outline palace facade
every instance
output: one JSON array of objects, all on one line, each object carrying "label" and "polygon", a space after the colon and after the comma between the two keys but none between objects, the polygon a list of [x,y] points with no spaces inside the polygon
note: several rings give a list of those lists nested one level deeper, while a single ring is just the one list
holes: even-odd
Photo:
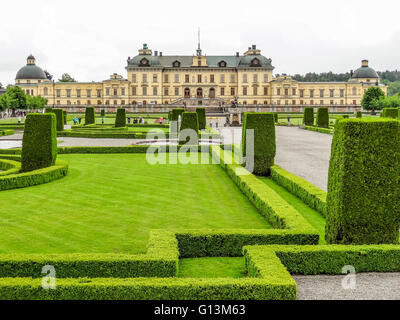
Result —
[{"label": "palace facade", "polygon": [[114,109],[121,106],[136,111],[146,110],[165,111],[168,107],[180,105],[191,106],[230,107],[234,102],[243,109],[254,111],[283,111],[301,112],[305,106],[328,106],[334,112],[353,111],[359,108],[364,92],[371,86],[380,86],[386,93],[387,87],[381,84],[378,75],[368,64],[368,60],[363,60],[360,68],[353,72],[350,80],[346,82],[298,82],[288,75],[273,76],[272,60],[262,55],[260,50],[253,44],[243,55],[237,54],[229,56],[204,56],[199,46],[194,56],[168,56],[156,51],[151,51],[145,43],[136,56],[127,60],[127,78],[117,74],[111,75],[109,79],[99,82],[53,82],[37,64],[35,59],[31,54],[27,59],[27,65],[18,70],[15,83],[31,95],[40,95],[48,99],[48,106],[63,107],[72,111],[80,111],[87,106]]}]

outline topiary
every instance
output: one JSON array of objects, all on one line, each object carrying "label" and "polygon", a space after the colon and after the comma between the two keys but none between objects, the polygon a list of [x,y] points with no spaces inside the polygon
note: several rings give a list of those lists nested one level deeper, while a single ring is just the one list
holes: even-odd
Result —
[{"label": "topiary", "polygon": [[362,112],[361,111],[357,111],[356,116],[356,118],[362,118]]},{"label": "topiary", "polygon": [[[190,138],[192,138],[190,145],[198,145],[199,141],[198,135],[199,127],[198,116],[197,112],[185,112],[182,114],[182,118],[179,136],[179,144],[185,144],[189,142]],[[186,130],[191,128],[192,132],[191,131],[192,135],[188,137],[189,132],[183,132],[181,131]]]},{"label": "topiary", "polygon": [[206,109],[204,108],[196,108],[196,110],[198,117],[199,126],[199,130],[204,130],[206,127]]},{"label": "topiary", "polygon": [[390,118],[397,119],[399,114],[399,109],[395,108],[384,108],[382,113],[381,116],[386,118]]},{"label": "topiary", "polygon": [[115,127],[125,127],[126,125],[126,109],[124,108],[118,108],[117,111],[115,123]]},{"label": "topiary", "polygon": [[183,109],[173,109],[172,112],[171,117],[171,121],[178,121],[179,117],[179,114],[182,118],[182,115],[185,111],[185,109],[181,108]]},{"label": "topiary", "polygon": [[303,120],[303,124],[306,126],[313,126],[314,124],[314,108],[310,107],[305,107],[307,108],[304,108]]},{"label": "topiary", "polygon": [[57,131],[63,131],[64,129],[64,111],[61,109],[52,109],[52,114],[53,112],[56,116],[56,125]]},{"label": "topiary", "polygon": [[252,155],[246,155],[246,148],[247,130],[252,129],[254,130],[254,174],[259,175],[266,176],[270,174],[270,169],[274,164],[274,160],[276,153],[276,143],[275,126],[274,115],[271,113],[244,113],[243,118],[242,143],[242,152],[246,159],[247,165],[251,160],[247,158]]},{"label": "topiary", "polygon": [[317,113],[317,126],[319,127],[328,128],[329,126],[329,109],[326,107],[319,107]]},{"label": "topiary", "polygon": [[385,119],[344,119],[337,122],[333,139],[328,181],[326,239],[329,244],[367,244],[398,243],[400,219],[400,190],[399,186],[400,178],[400,146],[398,139],[400,128],[400,121]]},{"label": "topiary", "polygon": [[53,109],[51,108],[45,108],[45,113],[51,113]]},{"label": "topiary", "polygon": [[64,124],[65,125],[67,125],[67,114],[68,116],[67,111],[63,110]]},{"label": "topiary", "polygon": [[22,153],[21,160],[22,172],[27,172],[43,168],[49,167],[54,165],[57,157],[57,141],[56,118],[55,113],[41,114],[31,113],[33,114],[28,114],[26,118],[22,146]]},{"label": "topiary", "polygon": [[95,124],[95,108],[93,107],[86,107],[85,116],[85,125]]},{"label": "topiary", "polygon": [[280,122],[279,121],[279,117],[278,114],[279,116],[278,112],[273,112],[275,124],[276,123]]},{"label": "topiary", "polygon": [[101,112],[101,117],[105,117],[105,109],[102,109]]}]

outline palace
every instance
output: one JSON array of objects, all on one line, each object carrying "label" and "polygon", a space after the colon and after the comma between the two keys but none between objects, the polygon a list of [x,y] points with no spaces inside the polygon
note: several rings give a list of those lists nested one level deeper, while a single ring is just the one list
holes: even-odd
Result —
[{"label": "palace", "polygon": [[27,65],[20,69],[16,76],[16,84],[31,95],[40,95],[47,99],[49,105],[79,112],[87,106],[94,106],[113,110],[118,107],[130,108],[132,112],[144,110],[164,111],[169,107],[180,105],[191,106],[230,107],[234,102],[240,108],[250,111],[262,111],[301,112],[305,106],[328,106],[332,112],[354,111],[359,109],[363,94],[369,86],[380,86],[386,93],[387,87],[381,84],[378,75],[368,64],[368,60],[363,60],[360,68],[353,72],[350,80],[346,82],[298,82],[288,75],[273,76],[272,60],[263,56],[258,48],[253,44],[242,56],[238,53],[230,56],[208,56],[203,54],[199,46],[194,56],[168,56],[150,49],[145,43],[136,56],[127,60],[127,78],[117,74],[111,75],[109,79],[99,82],[53,82],[48,76],[36,63],[35,59],[31,54],[27,59]]}]

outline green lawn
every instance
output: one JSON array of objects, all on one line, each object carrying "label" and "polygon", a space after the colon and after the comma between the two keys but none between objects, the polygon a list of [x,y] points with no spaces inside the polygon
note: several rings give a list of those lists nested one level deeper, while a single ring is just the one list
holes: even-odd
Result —
[{"label": "green lawn", "polygon": [[241,278],[246,276],[245,261],[243,257],[235,258],[229,258],[225,257],[221,258],[214,258],[201,258],[185,259],[181,259],[179,263],[179,272],[178,277],[189,278]]},{"label": "green lawn", "polygon": [[144,154],[119,154],[117,155],[60,155],[59,158],[68,161],[70,165],[68,176],[60,180],[48,184],[27,188],[0,192],[1,213],[0,218],[0,253],[145,253],[150,229],[163,229],[174,230],[178,229],[227,228],[239,228],[258,229],[271,228],[268,224],[218,165],[149,165]]}]

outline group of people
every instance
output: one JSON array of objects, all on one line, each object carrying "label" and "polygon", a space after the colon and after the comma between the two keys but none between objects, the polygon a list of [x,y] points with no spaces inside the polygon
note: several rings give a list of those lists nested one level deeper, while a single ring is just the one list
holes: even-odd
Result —
[{"label": "group of people", "polygon": [[79,123],[80,126],[82,119],[80,116],[79,118],[75,116],[73,119],[74,125],[77,125]]}]

